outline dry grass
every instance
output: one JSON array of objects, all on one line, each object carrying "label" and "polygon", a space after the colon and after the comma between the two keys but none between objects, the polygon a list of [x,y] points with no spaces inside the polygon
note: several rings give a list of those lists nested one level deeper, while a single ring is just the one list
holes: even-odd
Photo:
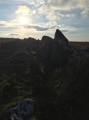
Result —
[{"label": "dry grass", "polygon": [[78,47],[89,47],[89,42],[69,42],[70,45]]}]

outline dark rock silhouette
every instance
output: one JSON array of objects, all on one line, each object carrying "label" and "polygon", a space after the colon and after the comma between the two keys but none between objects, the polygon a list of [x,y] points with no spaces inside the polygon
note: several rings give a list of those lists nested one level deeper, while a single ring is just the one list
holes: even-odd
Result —
[{"label": "dark rock silhouette", "polygon": [[61,43],[67,45],[68,45],[68,40],[58,28],[55,33],[54,40],[59,42],[61,45]]},{"label": "dark rock silhouette", "polygon": [[47,70],[49,66],[49,69],[51,65],[52,66],[55,68],[55,67],[59,67],[59,66],[63,65],[63,64],[68,62],[68,57],[70,54],[71,49],[69,45],[68,46],[68,41],[66,37],[63,35],[61,31],[57,29],[55,33],[55,35],[54,39],[51,38],[47,36],[43,36],[41,42],[41,46],[38,48],[37,53],[37,54],[40,59],[41,60],[45,63],[44,64],[48,66],[47,68]]},{"label": "dark rock silhouette", "polygon": [[48,36],[43,36],[41,42],[45,44],[45,45],[49,44],[53,42],[53,39]]},{"label": "dark rock silhouette", "polygon": [[46,61],[47,59],[51,59],[49,58],[52,51],[53,45],[53,41],[54,43],[53,39],[47,36],[43,36],[41,42],[41,46],[39,48],[38,47],[37,54],[42,61]]},{"label": "dark rock silhouette", "polygon": [[69,42],[68,40],[63,34],[60,30],[57,29],[54,36],[54,39],[51,38],[47,36],[43,36],[41,42],[41,43],[38,49],[37,50],[37,55],[39,59],[43,62],[46,67],[47,65],[47,69],[51,68],[52,69],[51,67],[55,68],[59,67],[64,66],[70,61],[74,59],[81,58],[81,56],[82,56],[89,53],[89,52],[86,52],[87,48],[80,48],[74,47],[70,45],[69,46]]}]

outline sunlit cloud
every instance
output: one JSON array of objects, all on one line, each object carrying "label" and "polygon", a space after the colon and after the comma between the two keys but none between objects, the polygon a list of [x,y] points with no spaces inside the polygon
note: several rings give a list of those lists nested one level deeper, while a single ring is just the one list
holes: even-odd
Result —
[{"label": "sunlit cloud", "polygon": [[21,27],[21,26],[17,20],[14,20],[10,21],[0,21],[0,27]]},{"label": "sunlit cloud", "polygon": [[18,14],[26,15],[30,13],[30,11],[31,11],[29,7],[25,6],[19,6],[15,13]]},{"label": "sunlit cloud", "polygon": [[32,15],[36,14],[37,11],[36,10],[32,10],[31,12],[31,16]]}]

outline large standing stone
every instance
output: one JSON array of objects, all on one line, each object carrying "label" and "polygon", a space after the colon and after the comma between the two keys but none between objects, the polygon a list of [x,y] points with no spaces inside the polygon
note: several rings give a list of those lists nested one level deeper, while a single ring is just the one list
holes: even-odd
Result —
[{"label": "large standing stone", "polygon": [[59,42],[60,43],[65,44],[63,45],[68,45],[68,40],[58,28],[55,33],[54,40]]}]

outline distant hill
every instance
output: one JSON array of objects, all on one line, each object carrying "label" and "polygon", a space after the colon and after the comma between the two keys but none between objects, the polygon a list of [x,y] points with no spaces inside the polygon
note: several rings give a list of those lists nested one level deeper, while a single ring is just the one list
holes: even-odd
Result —
[{"label": "distant hill", "polygon": [[14,41],[16,39],[14,38],[0,38],[0,44],[1,44]]},{"label": "distant hill", "polygon": [[89,42],[71,42],[70,40],[69,44],[77,47],[89,47]]}]

